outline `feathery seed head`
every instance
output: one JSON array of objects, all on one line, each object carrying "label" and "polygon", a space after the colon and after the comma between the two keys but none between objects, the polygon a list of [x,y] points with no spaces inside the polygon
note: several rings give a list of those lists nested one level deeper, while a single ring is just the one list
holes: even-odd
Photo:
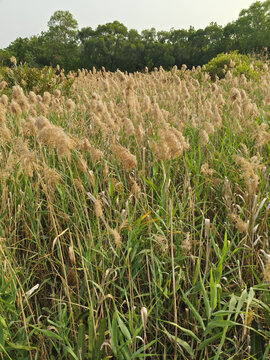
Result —
[{"label": "feathery seed head", "polygon": [[68,249],[70,261],[72,265],[76,265],[75,254],[73,246],[69,246],[69,251]]},{"label": "feathery seed head", "polygon": [[129,150],[119,145],[112,145],[111,148],[112,151],[114,155],[115,155],[118,162],[122,163],[122,164],[126,171],[130,171],[136,168],[137,168],[137,163],[136,156],[132,155],[129,151]]},{"label": "feathery seed head", "polygon": [[16,100],[19,98],[23,97],[24,95],[23,89],[20,86],[16,85],[12,87],[12,97],[15,101]]},{"label": "feathery seed head", "polygon": [[61,91],[59,89],[55,89],[57,90],[54,90],[54,97],[58,99],[61,97]]},{"label": "feathery seed head", "polygon": [[95,211],[96,215],[98,218],[103,217],[102,202],[100,198],[98,197],[95,203]]},{"label": "feathery seed head", "polygon": [[70,112],[74,111],[74,110],[76,106],[73,100],[72,99],[68,99],[66,102],[66,106],[68,111]]},{"label": "feathery seed head", "polygon": [[142,325],[143,325],[144,332],[146,332],[147,321],[148,315],[147,309],[146,307],[142,307],[141,310]]},{"label": "feathery seed head", "polygon": [[110,228],[109,229],[109,234],[113,236],[116,246],[117,246],[121,248],[121,237],[117,230]]},{"label": "feathery seed head", "polygon": [[41,115],[42,116],[37,117],[35,121],[35,126],[40,130],[41,130],[45,127],[49,127],[51,124],[49,120],[45,117]]},{"label": "feathery seed head", "polygon": [[10,104],[10,110],[13,115],[18,117],[21,116],[22,112],[20,105],[15,101],[13,99]]},{"label": "feathery seed head", "polygon": [[6,88],[7,82],[3,80],[0,82],[0,91],[3,90],[4,90],[5,86]]},{"label": "feathery seed head", "polygon": [[55,169],[48,167],[44,162],[43,167],[43,173],[45,182],[49,190],[54,191],[57,185],[61,180],[61,176]]},{"label": "feathery seed head", "polygon": [[128,136],[126,137],[130,137],[130,136],[134,135],[135,131],[134,126],[132,122],[129,118],[123,118],[122,121],[123,126],[125,133]]},{"label": "feathery seed head", "polygon": [[6,120],[6,108],[0,101],[0,124],[5,124]]},{"label": "feathery seed head", "polygon": [[10,60],[16,67],[17,63],[17,60],[15,56],[11,56]]},{"label": "feathery seed head", "polygon": [[207,145],[209,141],[209,137],[207,132],[203,129],[200,132],[200,141],[202,146],[203,146]]},{"label": "feathery seed head", "polygon": [[0,103],[2,103],[6,108],[8,105],[8,98],[6,94],[3,94],[0,98]]},{"label": "feathery seed head", "polygon": [[237,88],[233,87],[230,91],[230,100],[232,101],[241,100],[241,96],[240,92]]},{"label": "feathery seed head", "polygon": [[30,91],[28,95],[28,100],[30,104],[35,104],[37,101],[37,95],[32,91]]},{"label": "feathery seed head", "polygon": [[43,103],[48,106],[50,105],[51,101],[51,95],[50,93],[45,91],[43,95]]},{"label": "feathery seed head", "polygon": [[141,188],[140,187],[134,179],[130,178],[131,188],[131,192],[135,197],[140,196],[141,192]]}]

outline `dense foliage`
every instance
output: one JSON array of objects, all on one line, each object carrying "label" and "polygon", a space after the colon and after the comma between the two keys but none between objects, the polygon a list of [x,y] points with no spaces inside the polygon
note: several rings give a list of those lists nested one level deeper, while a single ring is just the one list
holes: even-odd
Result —
[{"label": "dense foliage", "polygon": [[68,11],[56,11],[48,22],[48,31],[29,38],[18,38],[5,49],[0,51],[0,64],[9,65],[10,56],[15,56],[19,62],[27,62],[29,66],[59,65],[67,70],[81,68],[90,68],[95,67],[99,70],[103,67],[111,71],[119,70],[131,72],[142,70],[147,67],[151,70],[155,67],[161,66],[165,69],[170,69],[174,64],[180,68],[185,63],[189,69],[193,66],[202,65],[206,63],[219,53],[237,50],[241,53],[262,52],[266,48],[270,47],[270,0],[264,2],[256,1],[246,10],[241,11],[239,18],[223,27],[211,22],[205,29],[195,30],[192,26],[188,30],[180,29],[172,29],[168,31],[157,31],[153,28],[139,32],[133,29],[128,30],[125,26],[117,21],[103,25],[99,25],[95,30],[89,27],[78,29],[78,23]]},{"label": "dense foliage", "polygon": [[253,59],[251,56],[239,54],[239,53],[235,51],[230,53],[222,53],[217,55],[217,56],[210,60],[208,64],[206,64],[205,69],[210,75],[213,82],[217,78],[221,79],[224,78],[229,70],[233,72],[234,75],[239,75],[244,74],[246,78],[251,79],[249,78],[260,79],[260,72],[263,68],[263,61]]},{"label": "dense foliage", "polygon": [[61,92],[65,95],[67,95],[73,83],[74,79],[73,77],[68,78],[64,73],[64,69],[60,69],[59,65],[56,69],[51,68],[53,67],[46,66],[41,69],[34,67],[29,67],[26,63],[17,65],[16,57],[11,58],[16,63],[11,67],[6,67],[0,66],[0,80],[2,84],[1,88],[2,92],[8,95],[11,94],[13,86],[18,85],[26,92],[33,91],[37,94],[41,94],[41,96],[45,92],[53,93],[55,89],[61,89]]}]

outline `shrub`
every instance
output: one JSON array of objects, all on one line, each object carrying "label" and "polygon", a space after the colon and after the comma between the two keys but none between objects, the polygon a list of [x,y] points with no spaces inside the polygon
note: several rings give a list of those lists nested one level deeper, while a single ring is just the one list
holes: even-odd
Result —
[{"label": "shrub", "polygon": [[40,69],[34,67],[30,67],[25,63],[17,66],[15,62],[12,68],[4,66],[0,67],[0,81],[5,81],[7,84],[4,92],[8,94],[11,90],[14,85],[20,85],[25,92],[33,91],[37,94],[42,95],[45,91],[53,93],[54,89],[61,89],[62,94],[67,95],[69,92],[74,80],[71,76],[68,80],[63,72],[59,72],[51,67],[45,66],[44,68]]},{"label": "shrub", "polygon": [[245,75],[247,79],[259,79],[260,75],[260,72],[263,68],[263,62],[254,59],[248,55],[244,55],[240,54],[236,51],[229,53],[223,53],[219,54],[209,62],[206,66],[206,70],[210,75],[212,80],[215,80],[216,76],[221,79],[225,77],[226,73],[230,70],[232,71],[233,75],[237,76],[243,74]]}]

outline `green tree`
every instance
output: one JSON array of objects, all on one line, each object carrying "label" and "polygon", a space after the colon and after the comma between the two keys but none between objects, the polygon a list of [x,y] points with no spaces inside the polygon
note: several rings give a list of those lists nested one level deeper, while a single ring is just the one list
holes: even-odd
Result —
[{"label": "green tree", "polygon": [[58,64],[67,70],[74,69],[78,68],[79,62],[79,56],[77,40],[77,36],[78,24],[69,11],[56,11],[52,16],[48,22],[48,26],[49,30],[43,34],[44,40],[44,46],[49,58],[52,65],[55,66]]},{"label": "green tree", "polygon": [[74,19],[72,14],[68,11],[56,11],[51,17],[49,21],[48,22],[48,29],[49,27],[48,33],[53,41],[57,41],[63,44],[69,45],[70,43],[75,42],[76,42],[76,38],[78,25],[77,21]]},{"label": "green tree", "polygon": [[16,57],[18,63],[23,62],[25,62],[25,60],[27,56],[31,51],[31,40],[27,38],[23,38],[19,37],[10,44],[7,49],[12,55]]},{"label": "green tree", "polygon": [[242,52],[246,53],[254,51],[259,52],[265,47],[270,47],[270,0],[268,0],[263,2],[257,1],[252,4],[248,9],[243,9],[240,13],[238,19],[234,22],[227,25],[224,29],[225,38],[227,38],[227,51],[232,50],[238,50]]},{"label": "green tree", "polygon": [[114,71],[117,69],[133,72],[142,69],[144,65],[143,60],[143,51],[144,47],[142,43],[140,34],[136,30],[132,29],[130,31],[121,23],[115,20],[114,22],[100,25],[94,31],[91,27],[82,29],[78,33],[78,38],[81,43],[81,56],[83,67],[90,68],[94,66],[99,69],[103,66],[108,70]]}]

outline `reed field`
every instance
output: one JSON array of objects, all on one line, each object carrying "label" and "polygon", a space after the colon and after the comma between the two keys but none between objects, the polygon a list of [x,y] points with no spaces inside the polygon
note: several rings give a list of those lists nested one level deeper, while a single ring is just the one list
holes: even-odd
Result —
[{"label": "reed field", "polygon": [[[22,78],[13,87],[0,77],[0,237],[1,278],[0,285],[0,358],[5,360],[68,359],[113,359],[120,360],[143,359],[194,359],[198,360],[237,359],[270,359],[270,203],[269,199],[270,149],[270,65],[266,60],[254,77],[235,73],[233,61],[224,71],[225,77],[214,81],[204,68],[156,69],[152,72],[132,73],[81,70],[67,75],[60,69],[50,70],[50,84],[42,74],[46,86],[26,90],[26,80]],[[19,69],[15,60],[10,76]],[[66,81],[73,86],[65,88]]]}]

